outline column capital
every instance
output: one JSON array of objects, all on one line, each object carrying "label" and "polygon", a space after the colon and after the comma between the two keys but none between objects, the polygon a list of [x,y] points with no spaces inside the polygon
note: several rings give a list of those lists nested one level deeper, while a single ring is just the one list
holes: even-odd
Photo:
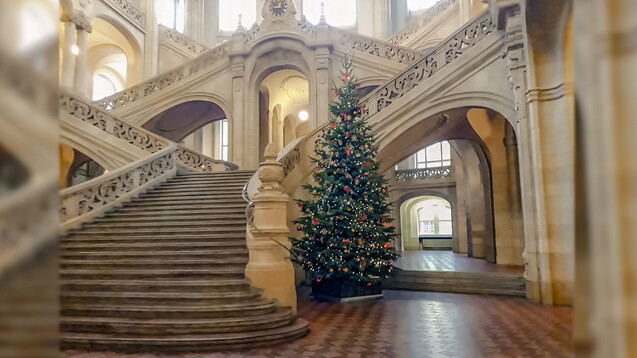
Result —
[{"label": "column capital", "polygon": [[70,14],[62,14],[60,17],[60,22],[70,22],[75,24],[77,30],[83,30],[89,33],[92,33],[92,28],[91,21],[89,17],[82,13],[74,13]]}]

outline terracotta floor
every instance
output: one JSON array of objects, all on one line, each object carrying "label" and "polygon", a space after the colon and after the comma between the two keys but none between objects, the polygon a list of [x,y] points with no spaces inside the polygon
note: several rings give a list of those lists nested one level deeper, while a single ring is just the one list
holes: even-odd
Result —
[{"label": "terracotta floor", "polygon": [[465,254],[458,254],[451,251],[429,251],[424,250],[420,251],[404,251],[394,265],[404,270],[419,271],[444,271],[467,272],[494,272],[517,273],[522,274],[525,268],[521,266],[506,266],[488,263],[487,261],[469,257]]},{"label": "terracotta floor", "polygon": [[[399,358],[444,357],[572,357],[570,345],[571,335],[571,309],[564,307],[546,307],[530,303],[526,299],[494,296],[398,291],[386,290],[384,299],[375,301],[344,303],[339,304],[318,302],[310,299],[308,287],[299,290],[299,316],[310,321],[311,334],[291,343],[266,348],[243,351],[203,354],[187,354],[179,357],[198,358],[212,358],[273,357],[292,358],[301,357],[340,358],[395,357]],[[122,355],[111,353],[93,353],[69,352],[72,358],[160,358],[150,354]]]}]

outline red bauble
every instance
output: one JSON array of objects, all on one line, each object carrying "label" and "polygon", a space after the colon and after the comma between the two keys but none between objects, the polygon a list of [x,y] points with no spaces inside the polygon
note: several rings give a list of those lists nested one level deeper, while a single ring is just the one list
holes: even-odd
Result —
[{"label": "red bauble", "polygon": [[335,95],[339,95],[341,93],[337,90],[335,90],[334,93]]},{"label": "red bauble", "polygon": [[366,220],[367,219],[367,215],[363,215],[365,214],[361,215],[361,220]]},{"label": "red bauble", "polygon": [[349,138],[353,135],[352,134],[351,132],[347,132],[346,135],[347,138]]},{"label": "red bauble", "polygon": [[349,157],[350,154],[351,156],[352,148],[348,146],[346,149],[346,153]]},{"label": "red bauble", "polygon": [[319,223],[319,220],[317,219],[313,219],[312,222],[315,226],[316,225]]},{"label": "red bauble", "polygon": [[371,165],[371,163],[370,162],[366,162],[363,164],[367,167]]},{"label": "red bauble", "polygon": [[351,190],[347,185],[344,189],[347,194],[350,194],[351,192]]},{"label": "red bauble", "polygon": [[299,226],[297,226],[297,230],[300,231],[301,231],[302,228]]},{"label": "red bauble", "polygon": [[350,239],[344,239],[343,242],[345,242],[349,243],[350,241]]},{"label": "red bauble", "polygon": [[331,128],[335,128],[335,123],[332,123],[330,124]]},{"label": "red bauble", "polygon": [[387,248],[390,248],[392,246],[389,244],[385,244],[386,249]]},{"label": "red bauble", "polygon": [[299,202],[298,205],[299,207],[303,207],[303,203],[301,202]]}]

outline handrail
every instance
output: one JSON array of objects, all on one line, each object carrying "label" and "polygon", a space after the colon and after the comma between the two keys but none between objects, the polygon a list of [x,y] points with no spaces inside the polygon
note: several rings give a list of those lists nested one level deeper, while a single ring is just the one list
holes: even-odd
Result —
[{"label": "handrail", "polygon": [[434,5],[418,16],[416,20],[411,22],[404,28],[390,38],[387,42],[391,44],[399,44],[403,42],[409,38],[421,28],[429,22],[436,16],[440,14],[450,6],[456,2],[456,0],[438,0]]},{"label": "handrail", "polygon": [[393,44],[370,37],[358,34],[351,31],[335,27],[330,27],[331,38],[334,42],[347,47],[353,50],[362,52],[371,55],[407,64],[411,64],[423,58],[424,54],[409,48],[395,44]]},{"label": "handrail", "polygon": [[403,96],[444,67],[458,58],[469,48],[474,46],[487,36],[496,31],[496,27],[487,9],[426,54],[425,57],[396,76],[386,84],[377,88],[366,96],[360,102],[365,116],[371,116],[390,105],[397,99]]},{"label": "handrail", "polygon": [[97,108],[81,99],[61,90],[60,93],[60,110],[78,119],[88,123],[99,129],[109,134],[125,141],[147,152],[154,153],[164,148],[168,147],[171,142],[164,138],[142,128],[127,123],[104,111]]},{"label": "handrail", "polygon": [[249,182],[244,185],[244,186],[242,190],[242,197],[247,204],[245,211],[245,215],[247,219],[247,223],[249,228],[253,228],[254,211],[254,207],[255,207],[254,203],[249,197],[248,192],[248,188]]},{"label": "handrail", "polygon": [[149,80],[98,100],[93,104],[103,109],[109,110],[121,107],[153,94],[182,80],[188,78],[221,58],[227,57],[229,42],[224,42],[209,50],[178,67],[166,73],[154,77]]},{"label": "handrail", "polygon": [[129,21],[135,26],[142,31],[145,32],[145,14],[140,10],[133,5],[130,1],[126,0],[102,0],[102,2],[114,9],[118,13],[123,15],[123,17]]},{"label": "handrail", "polygon": [[171,143],[168,147],[162,150],[96,178],[60,191],[60,215],[61,229],[65,230],[78,226],[82,223],[90,220],[127,199],[135,196],[158,182],[163,180],[175,173],[175,152],[177,148],[177,144]]},{"label": "handrail", "polygon": [[201,153],[196,152],[187,148],[180,144],[176,156],[177,163],[181,166],[201,172],[226,171],[233,171],[239,169],[239,166],[230,162],[211,158]]}]

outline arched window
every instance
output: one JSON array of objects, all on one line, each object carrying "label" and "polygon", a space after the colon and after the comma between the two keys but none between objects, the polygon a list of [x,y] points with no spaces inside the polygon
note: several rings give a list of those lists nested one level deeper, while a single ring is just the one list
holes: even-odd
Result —
[{"label": "arched window", "polygon": [[439,0],[408,0],[408,9],[410,13],[416,12],[418,11],[427,9],[431,7],[436,4]]},{"label": "arched window", "polygon": [[185,4],[186,0],[156,0],[155,7],[156,13],[159,23],[180,32],[184,33],[185,23]]},{"label": "arched window", "polygon": [[356,0],[324,0],[320,1],[314,0],[307,0],[303,2],[303,13],[309,22],[316,24],[319,22],[321,13],[321,5],[323,2],[326,20],[329,25],[339,27],[352,27],[356,25],[357,17],[357,9]]},{"label": "arched window", "polygon": [[219,147],[220,159],[226,161],[228,160],[229,136],[228,129],[228,119],[224,119],[219,122]]},{"label": "arched window", "polygon": [[450,166],[451,162],[450,147],[449,142],[443,141],[434,144],[423,149],[419,151],[415,154],[415,158],[416,168],[430,168],[437,167]]},{"label": "arched window", "polygon": [[452,221],[451,208],[448,202],[443,199],[430,199],[423,202],[421,207],[417,210],[418,224],[418,234],[420,237],[425,236],[452,236]]},{"label": "arched window", "polygon": [[242,26],[249,29],[256,21],[256,0],[219,0],[219,27],[221,31],[231,32],[237,29],[239,15],[241,15]]}]

